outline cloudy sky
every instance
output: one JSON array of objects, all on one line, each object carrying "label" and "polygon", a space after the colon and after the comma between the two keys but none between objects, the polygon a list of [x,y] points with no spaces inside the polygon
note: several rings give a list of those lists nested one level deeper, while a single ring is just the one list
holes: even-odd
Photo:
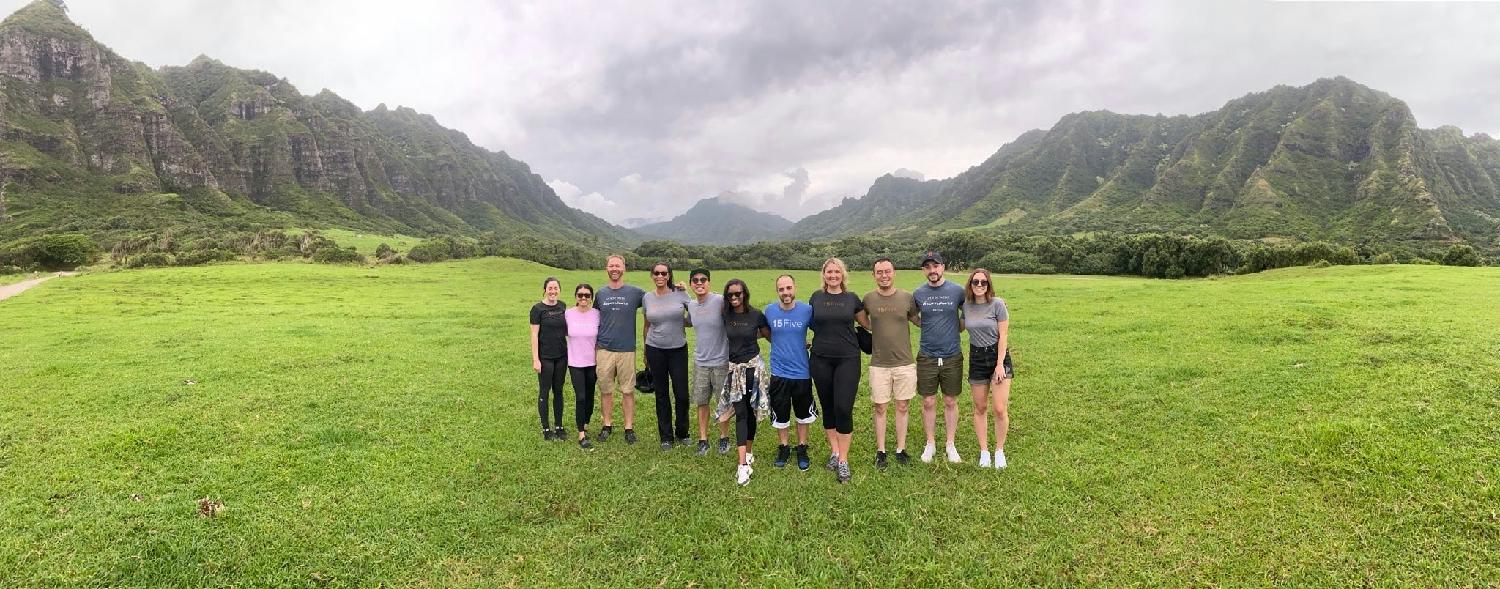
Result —
[{"label": "cloudy sky", "polygon": [[[670,217],[704,197],[727,193],[747,204],[795,219],[862,193],[885,172],[944,179],[975,165],[1026,129],[1045,128],[1070,111],[1105,109],[1123,113],[1191,114],[1214,109],[1230,99],[1279,84],[1301,84],[1339,74],[1408,101],[1424,128],[1448,124],[1500,137],[1500,4],[1375,3],[1137,2],[687,1],[384,2],[372,1],[69,0],[70,16],[121,55],[155,66],[185,64],[199,54],[286,77],[306,95],[328,88],[368,110],[381,103],[410,106],[466,133],[475,143],[527,161],[568,203],[614,221]],[[25,2],[0,0],[7,13]]]}]

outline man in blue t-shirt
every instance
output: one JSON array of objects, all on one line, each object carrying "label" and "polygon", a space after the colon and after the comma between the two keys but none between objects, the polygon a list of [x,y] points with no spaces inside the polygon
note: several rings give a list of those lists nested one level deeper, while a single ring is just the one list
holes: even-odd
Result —
[{"label": "man in blue t-shirt", "polygon": [[763,312],[771,332],[771,376],[769,388],[772,426],[778,431],[779,447],[774,466],[784,467],[791,455],[787,430],[795,413],[798,444],[796,448],[797,467],[806,472],[810,465],[807,443],[809,425],[817,419],[808,362],[807,336],[812,316],[812,306],[805,302],[797,301],[795,279],[789,275],[781,275],[776,282],[778,303],[769,304]]},{"label": "man in blue t-shirt", "polygon": [[621,394],[626,443],[634,444],[637,438],[633,426],[635,404],[634,391],[636,368],[635,352],[636,332],[636,314],[643,305],[644,292],[641,288],[623,283],[626,266],[622,255],[609,255],[606,266],[607,284],[597,290],[593,305],[599,311],[599,325],[596,346],[597,381],[600,389],[603,428],[597,439],[601,443],[608,439],[612,430],[614,389]]},{"label": "man in blue t-shirt", "polygon": [[921,265],[928,281],[912,291],[913,297],[920,310],[921,333],[917,361],[917,390],[922,399],[923,422],[926,438],[926,445],[920,457],[923,462],[931,462],[935,454],[936,396],[939,390],[943,393],[947,459],[953,463],[962,462],[954,443],[958,419],[957,396],[964,387],[963,358],[960,348],[960,332],[963,327],[961,311],[965,295],[964,287],[945,279],[945,262],[938,252],[928,251],[923,255]]}]

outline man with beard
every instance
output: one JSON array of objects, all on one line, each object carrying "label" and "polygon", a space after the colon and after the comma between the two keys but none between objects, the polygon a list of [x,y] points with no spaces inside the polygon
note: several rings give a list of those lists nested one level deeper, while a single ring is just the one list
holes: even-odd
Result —
[{"label": "man with beard", "polygon": [[807,336],[813,309],[808,303],[797,301],[795,279],[789,275],[781,275],[776,282],[778,303],[769,304],[763,312],[770,328],[771,352],[771,377],[769,387],[772,427],[777,430],[779,445],[774,465],[783,468],[791,456],[787,431],[795,414],[798,444],[795,449],[798,469],[806,472],[810,466],[807,442],[809,425],[817,420],[813,399],[812,384],[808,362]]},{"label": "man with beard", "polygon": [[593,304],[600,313],[596,355],[597,381],[600,386],[602,417],[602,429],[597,440],[602,443],[611,435],[612,429],[614,389],[621,395],[626,444],[634,444],[637,440],[633,427],[635,404],[634,391],[636,367],[635,355],[636,311],[642,308],[645,290],[623,282],[626,266],[624,258],[617,254],[608,256],[606,266],[607,284],[598,290]]},{"label": "man with beard", "polygon": [[931,462],[935,454],[936,396],[940,389],[943,394],[947,458],[950,463],[962,462],[955,445],[955,437],[958,418],[957,396],[964,387],[963,356],[960,349],[961,309],[965,296],[965,289],[957,284],[946,280],[944,260],[938,252],[928,251],[923,255],[921,265],[928,281],[914,290],[913,296],[920,310],[921,335],[917,363],[917,389],[922,398],[926,445],[921,456],[922,462]]}]

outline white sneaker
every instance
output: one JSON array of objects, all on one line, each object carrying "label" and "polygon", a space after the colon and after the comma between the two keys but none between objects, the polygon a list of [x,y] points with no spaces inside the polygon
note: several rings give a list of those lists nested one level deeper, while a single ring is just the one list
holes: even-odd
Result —
[{"label": "white sneaker", "polygon": [[928,463],[932,462],[936,450],[934,444],[927,444],[920,456],[921,462]]},{"label": "white sneaker", "polygon": [[953,463],[961,463],[961,458],[955,446],[949,445],[946,450],[947,458],[948,462]]},{"label": "white sneaker", "polygon": [[987,451],[982,451],[980,455],[979,462],[979,467],[984,468],[988,468],[992,466],[991,458],[991,454]]},{"label": "white sneaker", "polygon": [[738,485],[743,486],[747,485],[754,470],[747,464],[737,466],[737,472],[736,481]]},{"label": "white sneaker", "polygon": [[753,465],[755,459],[753,453],[748,453],[747,451],[746,458],[746,465]]},{"label": "white sneaker", "polygon": [[1003,449],[996,451],[993,462],[996,469],[1002,469],[1006,468],[1007,464],[1006,458]]}]

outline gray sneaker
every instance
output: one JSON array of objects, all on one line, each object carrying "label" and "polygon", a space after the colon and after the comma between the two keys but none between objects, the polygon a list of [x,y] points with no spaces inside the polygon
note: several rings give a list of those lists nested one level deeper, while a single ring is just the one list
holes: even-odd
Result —
[{"label": "gray sneaker", "polygon": [[837,471],[838,462],[838,458],[839,458],[837,454],[830,454],[829,458],[825,466],[826,469],[832,471]]},{"label": "gray sneaker", "polygon": [[707,440],[698,440],[697,445],[696,456],[705,456],[709,451],[710,446]]},{"label": "gray sneaker", "polygon": [[673,442],[660,442],[660,448],[662,452],[670,452],[673,448]]},{"label": "gray sneaker", "polygon": [[837,472],[837,479],[839,483],[846,483],[850,481],[851,475],[849,464],[846,462],[839,462],[836,468]]},{"label": "gray sneaker", "polygon": [[726,454],[729,450],[730,445],[730,441],[728,437],[720,437],[717,444],[717,449],[718,453],[722,454]]}]

